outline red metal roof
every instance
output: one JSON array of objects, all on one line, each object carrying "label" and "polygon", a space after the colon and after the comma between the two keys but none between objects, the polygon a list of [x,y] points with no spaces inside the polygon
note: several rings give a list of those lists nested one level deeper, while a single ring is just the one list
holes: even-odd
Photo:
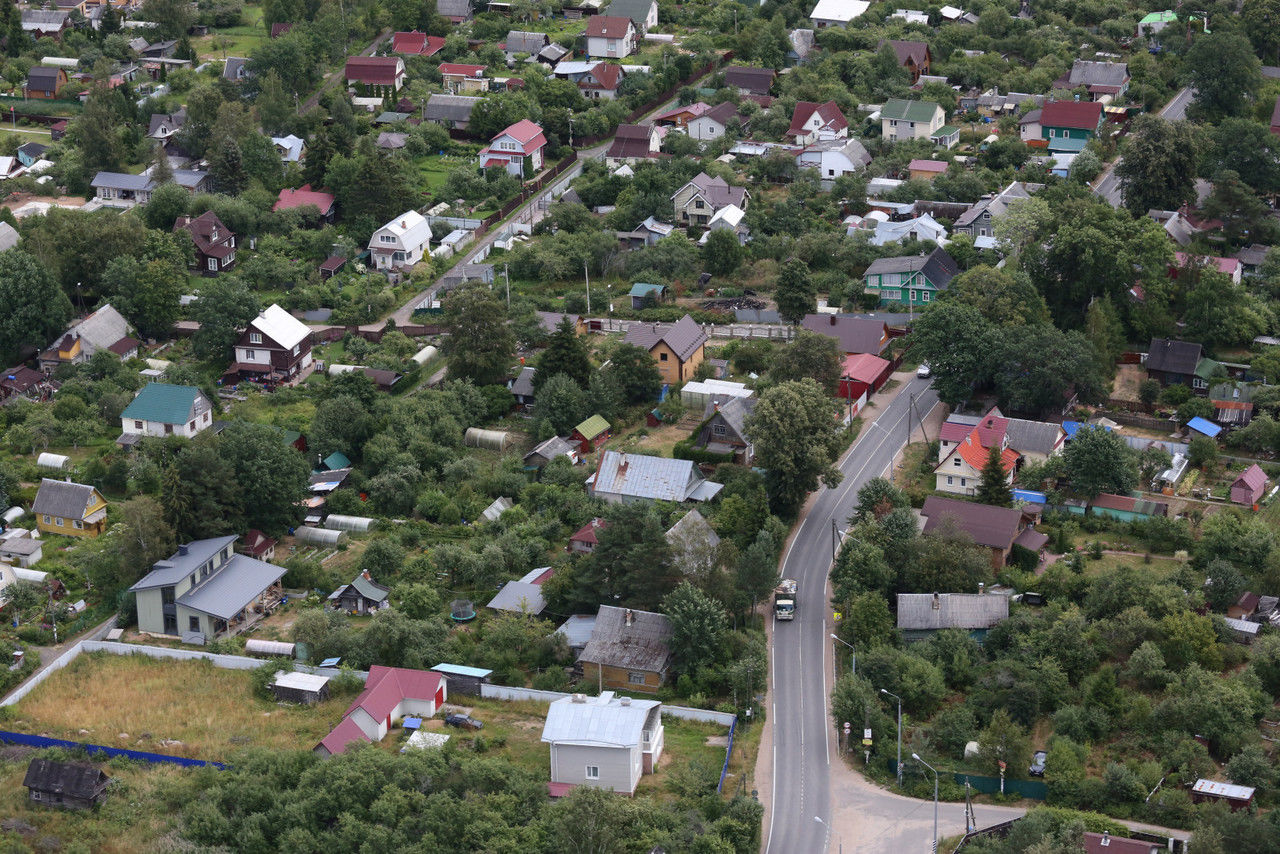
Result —
[{"label": "red metal roof", "polygon": [[349,57],[345,69],[345,79],[371,85],[393,85],[396,81],[397,75],[403,68],[402,61],[397,57]]},{"label": "red metal roof", "polygon": [[601,62],[592,69],[590,75],[596,80],[594,84],[586,82],[585,77],[579,84],[579,88],[594,89],[600,89],[608,91],[615,91],[622,77],[622,70],[620,66],[612,64]]},{"label": "red metal roof", "polygon": [[1241,474],[1232,485],[1233,486],[1240,484],[1247,486],[1250,490],[1257,490],[1265,486],[1267,482],[1267,478],[1265,473],[1257,464],[1253,464]]},{"label": "red metal roof", "polygon": [[1041,125],[1047,127],[1096,130],[1102,117],[1103,104],[1095,102],[1051,101],[1042,106]]},{"label": "red metal roof", "polygon": [[332,756],[344,753],[347,745],[352,742],[369,742],[370,740],[358,724],[349,717],[346,717],[320,742]]},{"label": "red metal roof", "polygon": [[912,159],[907,167],[911,171],[927,171],[941,173],[946,172],[949,166],[948,162],[928,159]]},{"label": "red metal roof", "polygon": [[335,197],[330,193],[312,190],[309,183],[298,189],[281,189],[278,200],[273,207],[273,211],[289,210],[314,205],[323,215],[328,213],[335,203]]},{"label": "red metal roof", "polygon": [[618,16],[597,15],[590,18],[586,33],[586,37],[594,37],[614,39],[625,38],[629,29],[634,28],[630,17]]},{"label": "red metal roof", "polygon": [[482,65],[450,63],[440,63],[439,68],[442,75],[455,75],[467,77],[482,77],[485,70],[486,66]]},{"label": "red metal roof", "polygon": [[887,360],[867,353],[846,355],[843,366],[842,377],[869,384],[873,384],[890,364]]},{"label": "red metal roof", "polygon": [[609,522],[601,518],[596,518],[582,527],[569,538],[571,542],[581,542],[594,545],[598,543],[597,532],[609,527]]},{"label": "red metal roof", "polygon": [[393,35],[393,52],[403,54],[429,56],[433,55],[444,47],[445,39],[437,36],[429,36],[420,32],[413,31],[409,32],[398,32]]},{"label": "red metal roof", "polygon": [[356,708],[363,708],[374,720],[383,721],[402,699],[433,700],[440,685],[441,674],[435,672],[373,665],[370,669],[365,689],[346,710],[348,717]]}]

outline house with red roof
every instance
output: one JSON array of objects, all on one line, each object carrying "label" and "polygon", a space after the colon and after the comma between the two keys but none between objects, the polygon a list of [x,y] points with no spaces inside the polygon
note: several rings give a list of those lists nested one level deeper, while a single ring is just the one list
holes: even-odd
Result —
[{"label": "house with red roof", "polygon": [[593,519],[572,535],[569,540],[568,551],[575,554],[585,554],[593,552],[598,542],[598,533],[609,527],[609,521],[598,517]]},{"label": "house with red roof", "polygon": [[583,97],[595,100],[616,100],[618,87],[625,75],[621,66],[603,62],[599,62],[577,80],[577,85]]},{"label": "house with red roof", "polygon": [[635,52],[637,40],[637,30],[631,18],[621,16],[595,15],[590,18],[585,34],[587,40],[586,52],[589,57],[623,58]]},{"label": "house with red roof", "polygon": [[522,119],[495,136],[487,147],[479,152],[480,163],[483,168],[505,168],[508,173],[521,178],[532,177],[543,169],[543,151],[547,143],[542,127],[527,119]]},{"label": "house with red roof", "polygon": [[892,373],[892,362],[868,353],[846,355],[843,364],[838,394],[839,398],[854,409],[853,416],[864,405],[869,396],[882,387]]},{"label": "house with red roof", "polygon": [[1040,122],[1043,140],[1047,140],[1047,147],[1050,153],[1079,153],[1088,141],[1096,136],[1104,116],[1103,104],[1096,102],[1048,101],[1042,107]]},{"label": "house with red roof", "polygon": [[1252,464],[1231,485],[1230,495],[1232,503],[1251,507],[1256,506],[1265,492],[1268,484],[1268,480],[1264,471],[1256,464]]},{"label": "house with red roof", "polygon": [[384,738],[394,722],[405,717],[431,718],[446,701],[446,680],[440,673],[427,671],[373,665],[370,669],[365,689],[348,708],[342,722],[314,748],[314,752],[325,758],[343,753],[351,742],[377,742]]},{"label": "house with red roof", "polygon": [[326,222],[333,222],[336,201],[334,195],[328,192],[312,190],[311,184],[305,184],[301,188],[295,189],[287,188],[281,190],[277,201],[273,207],[273,211],[296,210],[312,207],[317,209],[322,219]]},{"label": "house with red roof", "polygon": [[438,67],[441,74],[445,88],[452,94],[487,92],[491,82],[485,75],[486,66],[482,65],[451,63],[441,63]]},{"label": "house with red roof", "polygon": [[793,113],[791,125],[786,135],[793,138],[799,144],[808,145],[818,141],[847,137],[848,133],[849,123],[833,100],[820,104],[802,101],[797,103]]},{"label": "house with red roof", "polygon": [[998,448],[1007,484],[1011,485],[1020,455],[1017,450],[1010,447],[1008,433],[1009,421],[994,408],[972,426],[962,438],[956,437],[954,428],[946,445],[940,444],[941,461],[935,469],[936,487],[938,491],[961,495],[975,495],[981,478],[981,472],[987,462],[991,447]]},{"label": "house with red roof", "polygon": [[422,56],[427,57],[432,56],[442,50],[445,44],[445,38],[437,36],[430,36],[417,31],[397,32],[393,34],[392,45],[392,51],[397,54]]},{"label": "house with red roof", "polygon": [[372,96],[395,95],[404,84],[406,73],[403,58],[397,57],[356,56],[348,58],[344,72],[346,84],[366,92]]},{"label": "house with red roof", "polygon": [[1241,284],[1244,267],[1239,259],[1213,256],[1200,256],[1178,251],[1174,253],[1175,263],[1169,266],[1169,274],[1171,278],[1177,279],[1180,271],[1193,263],[1205,269],[1212,269],[1229,277],[1234,284]]}]

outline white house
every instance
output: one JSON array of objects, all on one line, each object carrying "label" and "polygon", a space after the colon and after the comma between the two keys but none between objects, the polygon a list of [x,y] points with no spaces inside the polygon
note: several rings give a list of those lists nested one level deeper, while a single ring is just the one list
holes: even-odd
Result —
[{"label": "white house", "polygon": [[305,141],[293,134],[283,137],[272,137],[272,142],[283,163],[298,163],[302,161],[305,148]]},{"label": "white house", "polygon": [[138,394],[122,413],[122,436],[116,441],[120,445],[134,445],[142,436],[161,437],[168,436],[193,437],[212,425],[210,402],[197,387],[149,383]]},{"label": "white house", "polygon": [[636,50],[637,30],[635,25],[629,17],[605,15],[595,15],[590,18],[585,34],[586,38],[587,56],[592,57],[623,58],[632,54]]},{"label": "white house", "polygon": [[521,178],[532,177],[543,169],[543,151],[547,143],[542,127],[527,119],[522,119],[492,138],[490,145],[478,153],[483,168],[502,167],[510,174]]},{"label": "white house", "polygon": [[699,244],[705,244],[712,231],[720,229],[732,231],[741,245],[745,245],[750,239],[750,230],[744,221],[745,212],[735,205],[731,204],[718,210],[711,218],[708,223],[708,229],[699,239]]},{"label": "white house", "polygon": [[948,242],[946,228],[928,213],[901,222],[885,221],[878,222],[874,234],[867,240],[871,245],[882,246],[891,243],[901,243],[909,239],[914,239],[922,241],[929,240],[944,246]]},{"label": "white house", "polygon": [[[738,115],[736,105],[728,100],[689,120],[686,125],[687,133],[691,138],[702,141],[713,140],[723,136],[731,120]],[[740,124],[745,124],[746,120],[739,117]]]},{"label": "white house", "polygon": [[605,11],[605,15],[629,17],[637,28],[641,37],[658,25],[658,0],[613,0]]},{"label": "white house", "polygon": [[793,138],[798,144],[808,145],[818,141],[844,138],[848,136],[849,123],[833,100],[823,103],[799,101],[796,105],[793,113],[791,125],[786,135]]},{"label": "white house", "polygon": [[865,13],[870,7],[868,0],[819,0],[809,15],[815,29],[821,29],[829,27],[837,27],[844,28],[853,20]]},{"label": "white house", "polygon": [[945,112],[941,106],[935,102],[925,101],[891,99],[881,108],[882,133],[884,138],[891,141],[931,137],[944,126]]},{"label": "white house", "polygon": [[864,170],[871,161],[870,155],[858,139],[837,139],[817,141],[807,147],[796,156],[797,167],[817,169],[822,179],[829,181],[847,174],[855,174]]},{"label": "white house", "polygon": [[660,701],[616,697],[613,691],[605,691],[595,698],[576,693],[550,703],[541,740],[550,746],[552,794],[564,794],[572,787],[581,785],[633,795],[642,775],[653,772],[661,755],[664,741]]},{"label": "white house", "polygon": [[409,210],[374,232],[370,239],[369,246],[376,270],[384,271],[399,268],[410,268],[422,260],[432,236],[430,225],[424,217],[415,211]]}]

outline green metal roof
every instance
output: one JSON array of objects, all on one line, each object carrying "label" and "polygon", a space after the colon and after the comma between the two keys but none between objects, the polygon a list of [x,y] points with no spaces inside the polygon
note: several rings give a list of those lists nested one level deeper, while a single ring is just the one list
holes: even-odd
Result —
[{"label": "green metal roof", "polygon": [[609,429],[609,423],[601,416],[597,414],[585,420],[574,428],[585,440],[592,440]]},{"label": "green metal roof", "polygon": [[899,99],[889,99],[881,110],[881,117],[885,118],[918,122],[930,122],[940,107],[937,103],[929,101],[910,101]]},{"label": "green metal roof", "polygon": [[1139,25],[1145,24],[1164,23],[1171,23],[1177,20],[1177,14],[1173,11],[1160,11],[1158,12],[1152,12],[1148,14],[1140,20]]},{"label": "green metal roof", "polygon": [[1212,378],[1216,369],[1220,368],[1220,363],[1212,359],[1203,356],[1198,362],[1195,369],[1195,375],[1200,379],[1208,380]]},{"label": "green metal roof", "polygon": [[121,416],[126,419],[158,422],[168,424],[183,424],[189,419],[196,399],[201,393],[197,387],[150,383],[144,387],[124,411]]},{"label": "green metal roof", "polygon": [[634,283],[629,293],[630,296],[634,296],[643,297],[651,293],[659,295],[666,290],[666,286],[661,284],[641,283]]},{"label": "green metal roof", "polygon": [[1088,141],[1087,139],[1067,137],[1053,137],[1048,140],[1048,150],[1052,152],[1065,153],[1078,153],[1083,151]]},{"label": "green metal roof", "polygon": [[345,455],[340,452],[336,451],[328,457],[324,459],[323,464],[327,470],[333,470],[351,467],[351,462]]},{"label": "green metal roof", "polygon": [[932,138],[944,137],[959,133],[960,128],[961,127],[947,124],[942,127],[931,135]]}]

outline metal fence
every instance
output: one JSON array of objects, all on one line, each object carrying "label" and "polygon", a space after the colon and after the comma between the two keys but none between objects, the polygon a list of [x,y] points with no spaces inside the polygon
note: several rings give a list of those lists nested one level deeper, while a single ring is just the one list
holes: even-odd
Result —
[{"label": "metal fence", "polygon": [[717,793],[722,792],[724,781],[727,775],[729,762],[731,757],[736,729],[736,716],[729,730],[726,755],[717,787]]},{"label": "metal fence", "polygon": [[[1006,779],[1003,784],[1004,794],[1015,794],[1029,799],[1042,800],[1047,799],[1047,785],[1042,781],[1036,780]],[[962,773],[957,772],[953,774],[955,782],[963,786],[966,782],[974,789],[985,794],[993,794],[1001,792],[1001,783],[1000,778]]]},{"label": "metal fence", "polygon": [[110,758],[123,758],[157,764],[165,763],[178,765],[184,767],[213,767],[223,771],[226,767],[223,763],[99,745],[5,731],[0,731],[0,742],[27,746],[41,749],[58,748],[73,750],[83,750],[91,756],[104,756]]}]

